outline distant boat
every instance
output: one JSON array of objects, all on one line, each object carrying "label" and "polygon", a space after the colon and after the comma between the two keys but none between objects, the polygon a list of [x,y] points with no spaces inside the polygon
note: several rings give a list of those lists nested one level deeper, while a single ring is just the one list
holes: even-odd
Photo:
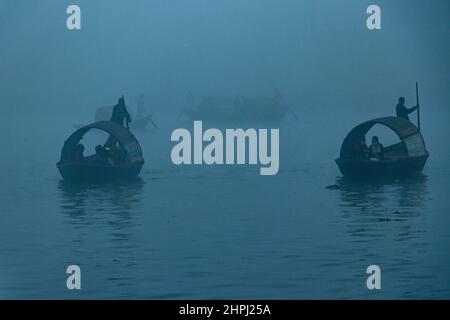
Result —
[{"label": "distant boat", "polygon": [[[106,121],[102,121],[88,125],[77,130],[65,141],[57,167],[62,177],[67,180],[107,180],[123,178],[132,178],[138,176],[144,163],[141,148],[139,143],[133,134],[127,129],[117,123]],[[114,137],[120,147],[121,153],[121,161],[112,165],[108,163],[100,163],[94,159],[94,155],[75,160],[72,157],[73,151],[87,132],[92,129],[98,129],[103,131]]]},{"label": "distant boat", "polygon": [[181,114],[192,120],[206,120],[226,122],[229,121],[278,121],[284,118],[289,108],[280,103],[279,99],[267,97],[251,98],[245,98],[243,97],[235,98],[213,97],[209,97],[201,100],[197,106],[190,106],[182,110]]},{"label": "distant boat", "polygon": [[[142,113],[141,115],[135,117],[129,125],[130,129],[136,131],[145,129],[148,125],[151,122],[156,129],[157,127],[153,120],[153,114],[146,114]],[[97,109],[95,113],[94,120],[95,122],[104,121],[109,121],[111,117],[113,110],[114,106],[105,106]],[[83,124],[77,124],[73,126],[78,129],[84,126]]]},{"label": "distant boat", "polygon": [[[343,175],[359,178],[395,176],[403,176],[422,171],[429,156],[428,152],[426,149],[424,139],[419,129],[413,124],[406,119],[395,117],[384,117],[371,120],[360,124],[351,130],[344,140],[340,152],[340,157],[335,161]],[[355,146],[365,137],[366,133],[376,124],[380,124],[389,128],[397,134],[401,142],[384,148],[384,158],[378,159],[365,158],[355,153]]]}]

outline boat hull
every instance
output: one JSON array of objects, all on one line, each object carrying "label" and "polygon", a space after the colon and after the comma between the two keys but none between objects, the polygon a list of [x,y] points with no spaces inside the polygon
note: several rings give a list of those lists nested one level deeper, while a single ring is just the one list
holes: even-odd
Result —
[{"label": "boat hull", "polygon": [[133,178],[138,176],[141,170],[144,162],[140,162],[125,166],[118,166],[100,165],[92,164],[58,163],[57,166],[60,173],[63,178],[67,180],[104,180],[127,179]]},{"label": "boat hull", "polygon": [[388,159],[384,160],[370,160],[362,159],[364,160],[348,159],[336,159],[336,162],[342,174],[346,176],[364,179],[364,178],[387,177],[392,177],[407,176],[412,174],[421,172],[423,169],[427,161],[428,155],[417,157],[410,157],[393,160]]}]

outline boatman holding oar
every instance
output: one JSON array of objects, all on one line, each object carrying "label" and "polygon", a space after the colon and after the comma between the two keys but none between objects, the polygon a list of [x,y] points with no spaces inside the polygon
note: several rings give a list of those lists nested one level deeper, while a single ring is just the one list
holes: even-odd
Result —
[{"label": "boatman holding oar", "polygon": [[418,105],[415,106],[411,108],[407,108],[404,104],[405,104],[405,98],[400,96],[399,101],[396,107],[396,111],[397,117],[403,118],[409,121],[409,114],[413,112],[418,109]]},{"label": "boatman holding oar", "polygon": [[110,121],[115,122],[123,126],[123,122],[125,121],[126,123],[126,127],[129,128],[129,123],[131,122],[131,118],[127,110],[125,103],[124,97],[122,96],[123,97],[119,98],[118,104],[114,106],[112,115]]},{"label": "boatman holding oar", "polygon": [[[124,120],[126,124],[126,128],[129,129],[129,123],[131,122],[131,118],[127,110],[125,103],[124,97],[122,96],[123,97],[119,98],[118,104],[114,106],[112,114],[110,121],[113,122],[117,123],[122,126],[123,126]],[[109,148],[113,150],[117,147],[116,146],[117,139],[112,135],[111,134],[105,143],[104,146]]]}]

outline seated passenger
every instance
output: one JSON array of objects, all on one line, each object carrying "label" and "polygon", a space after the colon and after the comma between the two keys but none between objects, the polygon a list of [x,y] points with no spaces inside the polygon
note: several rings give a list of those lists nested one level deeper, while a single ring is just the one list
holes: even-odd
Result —
[{"label": "seated passenger", "polygon": [[125,163],[126,157],[126,152],[120,144],[111,152],[111,156],[116,164],[121,164]]},{"label": "seated passenger", "polygon": [[99,164],[103,164],[105,165],[110,164],[108,165],[114,166],[115,164],[114,160],[111,158],[108,152],[103,146],[99,145],[97,145],[95,149],[96,152],[95,157],[95,162]]},{"label": "seated passenger", "polygon": [[83,144],[77,144],[74,149],[73,158],[73,162],[78,162],[76,163],[82,162],[85,160],[83,155],[85,148]]},{"label": "seated passenger", "polygon": [[363,137],[361,137],[359,141],[354,144],[353,148],[353,152],[356,158],[359,159],[368,159],[369,155],[369,149],[367,146],[364,135]]},{"label": "seated passenger", "polygon": [[383,159],[384,157],[384,149],[383,145],[379,142],[379,140],[377,136],[373,136],[372,139],[372,143],[369,148],[369,154],[370,158],[379,159]]}]

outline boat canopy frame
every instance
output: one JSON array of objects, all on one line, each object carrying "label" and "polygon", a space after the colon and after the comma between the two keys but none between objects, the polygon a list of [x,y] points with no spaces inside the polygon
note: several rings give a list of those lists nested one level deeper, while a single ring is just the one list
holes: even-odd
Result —
[{"label": "boat canopy frame", "polygon": [[92,129],[97,129],[105,132],[113,136],[125,151],[127,156],[126,159],[131,163],[143,161],[141,146],[135,136],[126,128],[114,122],[108,121],[99,121],[80,128],[70,135],[68,139],[65,140],[61,153],[60,163],[66,163],[65,155],[69,154],[72,149],[80,142],[86,133]]},{"label": "boat canopy frame", "polygon": [[360,141],[374,125],[379,124],[389,128],[399,137],[408,157],[415,157],[428,156],[428,152],[426,149],[425,142],[419,129],[409,121],[405,119],[397,117],[381,117],[361,123],[352,129],[347,135],[342,144],[340,152],[340,159],[350,159],[354,157],[354,145]]}]

